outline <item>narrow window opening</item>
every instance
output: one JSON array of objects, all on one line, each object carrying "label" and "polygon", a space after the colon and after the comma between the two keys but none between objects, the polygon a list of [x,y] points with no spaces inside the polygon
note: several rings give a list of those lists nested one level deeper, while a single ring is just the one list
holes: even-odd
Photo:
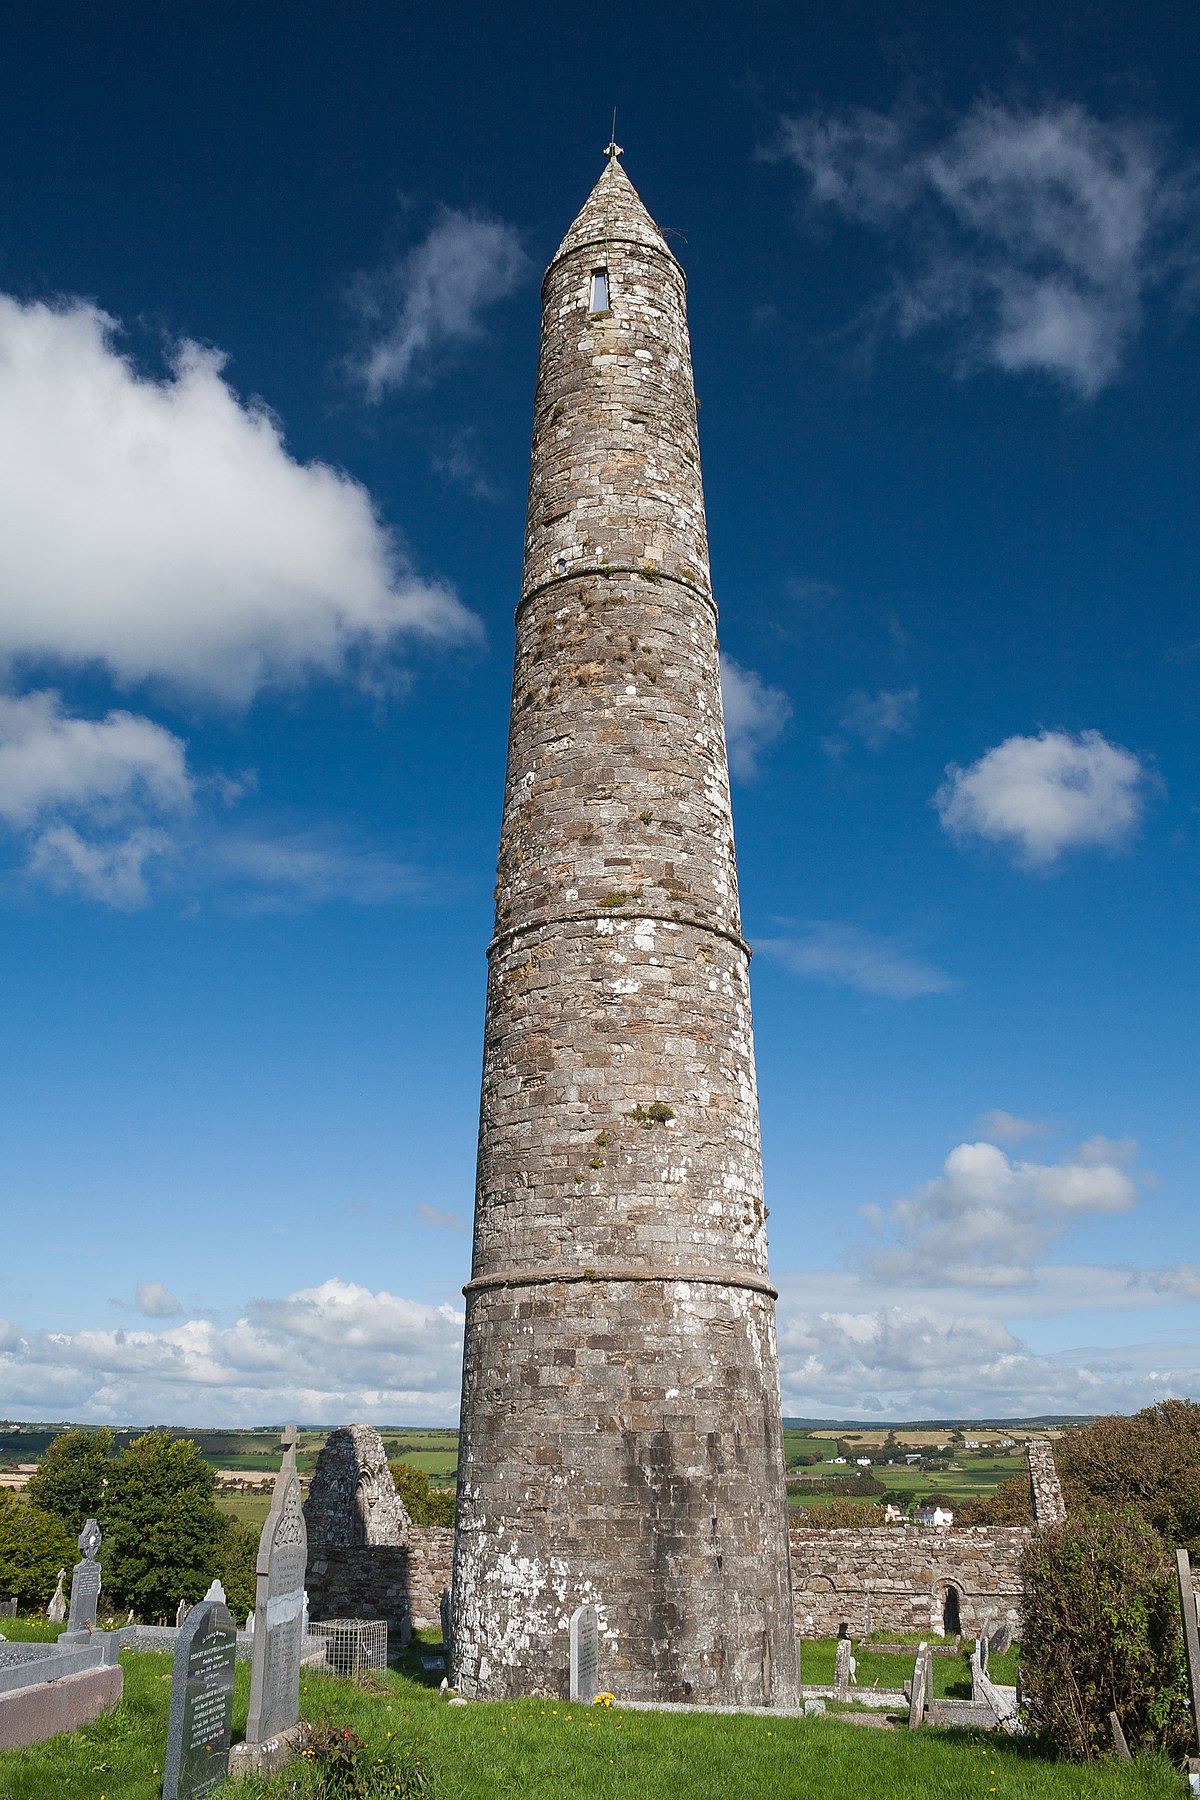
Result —
[{"label": "narrow window opening", "polygon": [[606,269],[597,269],[592,272],[589,311],[594,314],[609,311],[609,296],[608,273]]}]

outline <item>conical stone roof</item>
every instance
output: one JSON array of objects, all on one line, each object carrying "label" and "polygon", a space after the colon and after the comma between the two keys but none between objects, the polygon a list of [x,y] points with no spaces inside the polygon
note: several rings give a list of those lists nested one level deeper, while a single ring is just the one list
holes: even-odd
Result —
[{"label": "conical stone roof", "polygon": [[644,205],[616,156],[610,155],[603,172],[557,250],[551,266],[565,255],[586,245],[602,244],[607,241],[642,244],[672,255],[668,245]]}]

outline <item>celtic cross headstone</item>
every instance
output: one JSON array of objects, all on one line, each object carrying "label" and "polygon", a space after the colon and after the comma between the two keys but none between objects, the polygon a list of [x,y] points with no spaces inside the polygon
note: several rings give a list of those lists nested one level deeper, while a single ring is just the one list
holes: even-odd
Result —
[{"label": "celtic cross headstone", "polygon": [[101,1582],[101,1569],[97,1556],[101,1540],[101,1531],[95,1518],[88,1518],[77,1541],[83,1558],[72,1570],[70,1602],[67,1624],[67,1633],[89,1633],[95,1629]]},{"label": "celtic cross headstone", "polygon": [[296,1459],[297,1431],[290,1425],[283,1433],[284,1456],[276,1481],[269,1513],[261,1535],[258,1555],[250,1704],[246,1742],[262,1743],[296,1725],[299,1715],[299,1677],[305,1625],[305,1578],[307,1562],[307,1538]]}]

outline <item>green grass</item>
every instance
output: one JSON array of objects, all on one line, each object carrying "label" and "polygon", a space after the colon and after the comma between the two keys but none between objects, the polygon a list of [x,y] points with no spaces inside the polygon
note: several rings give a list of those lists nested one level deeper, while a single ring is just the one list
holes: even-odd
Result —
[{"label": "green grass", "polygon": [[[873,1800],[962,1800],[995,1794],[999,1800],[1165,1800],[1180,1793],[1180,1776],[1164,1763],[1075,1767],[1050,1761],[1025,1742],[957,1732],[880,1733],[832,1719],[802,1720],[636,1713],[542,1701],[449,1708],[430,1686],[403,1672],[390,1674],[375,1694],[324,1677],[304,1677],[301,1710],[314,1719],[328,1717],[359,1732],[379,1755],[400,1742],[410,1742],[434,1775],[437,1800],[573,1800],[796,1800],[813,1795],[870,1795]],[[170,1659],[158,1654],[125,1654],[126,1697],[114,1712],[85,1730],[25,1751],[0,1753],[0,1800],[159,1800],[170,1680]],[[312,1771],[301,1762],[272,1784],[250,1781],[222,1790],[232,1800],[283,1799],[299,1781],[298,1796],[313,1795]],[[242,1664],[236,1673],[235,1736],[245,1728],[250,1670]],[[904,1668],[906,1658],[874,1658]]]}]

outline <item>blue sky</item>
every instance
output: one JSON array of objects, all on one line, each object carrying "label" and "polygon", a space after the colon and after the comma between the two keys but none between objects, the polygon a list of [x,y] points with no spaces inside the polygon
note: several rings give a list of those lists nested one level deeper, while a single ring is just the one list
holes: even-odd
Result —
[{"label": "blue sky", "polygon": [[0,862],[4,1237],[0,1268],[0,1414],[135,1422],[453,1420],[472,1191],[482,1013],[543,267],[600,171],[614,103],[627,171],[687,267],[756,1027],[785,1411],[897,1417],[1127,1409],[1198,1387],[1196,950],[1200,181],[1194,26],[1167,4],[961,7],[608,5],[602,16],[555,7],[179,3],[159,9],[26,4],[8,10],[0,101]]}]

